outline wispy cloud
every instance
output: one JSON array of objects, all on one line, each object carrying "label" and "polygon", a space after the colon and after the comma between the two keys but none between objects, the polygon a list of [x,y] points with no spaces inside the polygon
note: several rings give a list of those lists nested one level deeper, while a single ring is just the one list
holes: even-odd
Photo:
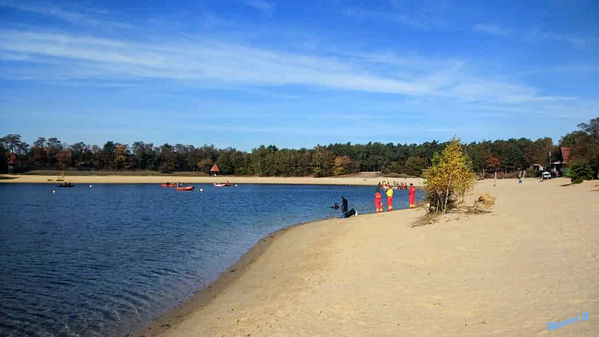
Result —
[{"label": "wispy cloud", "polygon": [[263,0],[247,0],[243,2],[248,6],[252,7],[270,16],[273,12],[275,8],[275,4],[276,3]]},{"label": "wispy cloud", "polygon": [[509,35],[510,31],[499,26],[498,25],[485,23],[486,24],[477,24],[473,26],[474,30],[480,32],[489,34],[494,35],[498,35],[502,36]]},{"label": "wispy cloud", "polygon": [[473,25],[473,29],[478,32],[498,36],[514,36],[519,39],[530,42],[549,41],[559,42],[569,44],[576,47],[588,47],[597,44],[597,38],[590,36],[548,32],[537,27],[525,29],[507,29],[497,24],[483,23]]},{"label": "wispy cloud", "polygon": [[595,37],[587,36],[570,34],[556,33],[544,31],[536,26],[535,28],[531,28],[522,32],[523,34],[523,38],[529,41],[534,42],[541,40],[549,41],[553,41],[565,43],[578,47],[589,47],[596,44],[598,40]]},{"label": "wispy cloud", "polygon": [[[27,64],[47,64],[47,67],[38,67],[32,72],[29,67],[23,67],[23,74],[27,78],[36,77],[43,80],[45,76],[61,76],[65,79],[113,79],[118,80],[165,79],[207,83],[228,83],[252,86],[275,86],[298,85],[343,90],[416,96],[448,97],[459,100],[488,100],[506,103],[513,103],[529,101],[572,99],[568,97],[545,96],[535,89],[527,86],[482,78],[469,74],[464,63],[438,63],[424,71],[422,61],[396,60],[391,58],[377,59],[377,65],[359,56],[350,57],[342,59],[264,49],[204,39],[178,40],[168,39],[147,44],[129,41],[36,31],[0,30],[0,59],[17,62],[20,57],[27,57]],[[401,76],[383,76],[376,73],[382,67],[390,74],[401,72]],[[0,75],[4,77],[18,75],[20,67],[17,63],[11,73]]]},{"label": "wispy cloud", "polygon": [[347,8],[341,11],[343,14],[349,17],[358,19],[363,20],[367,19],[376,21],[393,22],[397,23],[414,28],[425,29],[428,27],[426,24],[415,18],[408,15],[388,10],[377,9],[351,8]]},{"label": "wispy cloud", "polygon": [[97,26],[119,28],[129,28],[132,26],[125,24],[105,19],[99,19],[104,13],[101,11],[87,8],[86,10],[89,14],[64,9],[57,5],[49,3],[36,3],[24,1],[0,0],[0,7],[9,8],[15,10],[32,13],[38,15],[53,17],[60,20],[65,21],[71,24],[81,26]]},{"label": "wispy cloud", "polygon": [[348,17],[363,20],[390,22],[400,24],[412,28],[426,30],[447,25],[447,13],[444,12],[447,8],[445,1],[425,0],[416,2],[412,2],[403,0],[391,0],[387,2],[379,2],[381,5],[366,7],[351,7],[340,11]]}]

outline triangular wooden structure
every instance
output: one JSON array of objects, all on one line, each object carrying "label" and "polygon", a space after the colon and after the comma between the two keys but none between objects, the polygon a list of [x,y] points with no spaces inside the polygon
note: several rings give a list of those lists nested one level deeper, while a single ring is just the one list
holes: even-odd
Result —
[{"label": "triangular wooden structure", "polygon": [[215,163],[210,170],[211,173],[215,175],[219,173],[220,173],[220,171],[216,163]]}]

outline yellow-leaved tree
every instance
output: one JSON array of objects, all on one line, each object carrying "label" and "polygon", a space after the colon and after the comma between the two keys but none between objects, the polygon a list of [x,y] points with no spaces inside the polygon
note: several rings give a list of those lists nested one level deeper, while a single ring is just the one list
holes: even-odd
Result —
[{"label": "yellow-leaved tree", "polygon": [[466,192],[471,189],[476,179],[471,160],[463,151],[459,139],[453,138],[441,153],[435,153],[432,159],[432,166],[426,171],[424,185],[427,200],[430,206],[429,211],[437,213],[443,212],[455,205],[456,202],[463,197]]}]

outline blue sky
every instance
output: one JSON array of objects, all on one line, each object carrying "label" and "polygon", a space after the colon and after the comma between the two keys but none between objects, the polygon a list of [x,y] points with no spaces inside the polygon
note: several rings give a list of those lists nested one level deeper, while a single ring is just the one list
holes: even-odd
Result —
[{"label": "blue sky", "polygon": [[471,1],[281,1],[259,0],[219,1],[81,1],[73,2],[0,0],[0,134],[17,133],[30,143],[39,136],[56,137],[68,143],[83,142],[102,145],[107,139],[130,144],[136,140],[239,148],[247,150],[265,143],[284,147],[308,147],[336,142],[364,143],[369,141],[415,143],[459,137],[464,141],[550,136],[556,141],[580,122],[599,116],[599,1]]}]

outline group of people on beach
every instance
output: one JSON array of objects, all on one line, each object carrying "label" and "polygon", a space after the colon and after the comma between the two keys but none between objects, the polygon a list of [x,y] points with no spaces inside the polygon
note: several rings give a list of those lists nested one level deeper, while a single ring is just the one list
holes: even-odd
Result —
[{"label": "group of people on beach", "polygon": [[[381,193],[381,189],[386,194],[387,198],[388,212],[392,211],[393,207],[393,186],[384,181],[378,183],[375,194],[375,204],[376,212],[383,212],[382,198]],[[411,182],[409,188],[409,202],[410,208],[415,208],[415,188]],[[403,187],[400,183],[395,189],[408,189],[407,185],[404,182]]]},{"label": "group of people on beach", "polygon": [[[387,198],[387,204],[389,212],[393,210],[393,190],[396,189],[407,189],[409,194],[409,208],[415,208],[415,187],[411,182],[408,187],[404,182],[405,188],[400,184],[395,188],[391,185],[384,181],[378,183],[375,194],[375,204],[376,212],[383,212],[383,204],[382,199],[381,190],[386,194]],[[358,214],[353,208],[348,211],[348,203],[347,199],[343,196],[341,196],[341,207],[336,203],[330,208],[337,209],[341,208],[341,211],[344,218],[347,218]]]}]

